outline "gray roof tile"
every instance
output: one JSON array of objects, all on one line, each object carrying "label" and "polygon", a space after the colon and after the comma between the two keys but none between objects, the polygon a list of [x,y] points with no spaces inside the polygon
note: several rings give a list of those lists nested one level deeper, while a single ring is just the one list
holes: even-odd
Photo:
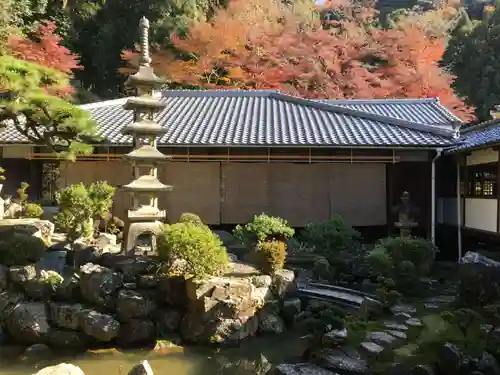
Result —
[{"label": "gray roof tile", "polygon": [[329,100],[328,102],[334,105],[353,109],[408,121],[450,127],[454,124],[461,124],[462,120],[455,115],[441,104],[438,98],[425,98],[423,99],[377,99],[335,100]]},{"label": "gray roof tile", "polygon": [[[427,106],[427,102],[407,103],[403,105],[378,101],[338,102],[334,104],[303,99],[268,91],[166,91],[162,92],[162,100],[166,101],[166,106],[157,116],[157,121],[168,130],[159,140],[159,144],[175,146],[283,146],[369,147],[374,146],[397,147],[445,146],[452,144],[452,131],[425,122],[422,116],[416,121],[411,121],[410,113],[420,111],[411,106]],[[132,112],[123,109],[125,98],[85,105],[81,108],[88,110],[97,122],[105,144],[123,145],[130,144],[132,138],[121,134],[122,129],[132,121]],[[9,127],[0,134],[0,143],[14,143],[23,142],[23,138],[13,129]],[[400,109],[400,115],[387,116],[388,109],[394,107]],[[433,115],[438,116],[441,109]]]},{"label": "gray roof tile", "polygon": [[488,121],[470,127],[465,130],[460,138],[456,141],[456,145],[447,150],[447,152],[451,153],[492,146],[492,145],[500,143],[500,120],[496,119]]}]

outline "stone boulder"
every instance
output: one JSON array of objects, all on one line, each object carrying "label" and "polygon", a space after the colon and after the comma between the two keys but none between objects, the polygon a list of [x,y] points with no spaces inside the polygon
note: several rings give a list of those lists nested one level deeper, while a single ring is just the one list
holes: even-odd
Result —
[{"label": "stone boulder", "polygon": [[55,225],[51,222],[47,220],[42,220],[34,218],[12,219],[6,219],[0,220],[0,234],[6,234],[6,232],[13,233],[21,233],[30,236],[38,237],[48,243],[54,233]]},{"label": "stone boulder", "polygon": [[155,325],[151,320],[139,319],[133,319],[121,324],[118,338],[118,342],[121,346],[126,347],[130,347],[132,346],[137,347],[146,345],[154,343],[156,340],[156,329]]},{"label": "stone boulder", "polygon": [[279,375],[335,375],[334,373],[328,370],[322,368],[316,365],[307,363],[298,363],[296,364],[281,364],[276,367],[276,374]]},{"label": "stone boulder", "polygon": [[80,280],[79,285],[82,297],[88,301],[101,307],[112,308],[115,304],[116,294],[123,284],[123,278],[121,274],[110,269],[96,264],[88,263],[80,267]]},{"label": "stone boulder", "polygon": [[491,260],[491,264],[483,263],[478,261],[459,264],[459,276],[460,280],[459,289],[459,300],[462,306],[472,307],[481,306],[497,302],[500,298],[500,263]]},{"label": "stone boulder", "polygon": [[153,373],[152,369],[147,360],[146,360],[141,363],[135,366],[129,371],[128,375],[153,375]]},{"label": "stone boulder", "polygon": [[364,360],[350,357],[344,353],[334,349],[321,349],[321,350],[312,354],[312,362],[321,367],[338,374],[359,375],[371,375],[371,371]]},{"label": "stone boulder", "polygon": [[158,335],[161,337],[171,334],[177,331],[182,319],[182,315],[180,311],[176,309],[171,308],[169,309],[164,309],[156,311],[156,318]]},{"label": "stone boulder", "polygon": [[120,324],[113,316],[92,310],[83,310],[79,315],[79,326],[84,333],[100,342],[109,342],[118,336],[120,329]]},{"label": "stone boulder", "polygon": [[77,366],[75,366],[71,364],[62,363],[57,365],[53,366],[46,367],[34,374],[32,375],[85,375],[83,371]]},{"label": "stone boulder", "polygon": [[12,310],[5,321],[5,325],[8,331],[17,342],[28,344],[35,344],[44,342],[50,331],[50,326],[49,326],[46,306],[44,303],[34,302],[24,302],[24,301],[17,304]]},{"label": "stone boulder", "polygon": [[257,311],[257,304],[253,299],[254,286],[249,278],[214,277],[200,280],[189,279],[186,283],[187,307],[188,312],[181,323],[181,334],[185,340],[193,342],[207,342],[211,341],[224,342],[235,339],[243,339],[254,331],[245,329],[250,318],[254,317]]},{"label": "stone boulder", "polygon": [[135,318],[145,317],[151,314],[156,308],[154,302],[150,296],[146,294],[131,290],[122,289],[118,294],[116,305],[116,310],[118,318],[122,321],[126,321]]},{"label": "stone boulder", "polygon": [[32,265],[28,265],[24,266],[11,266],[9,269],[9,278],[12,282],[20,284],[24,284],[28,281],[35,279],[37,275],[36,268]]},{"label": "stone boulder", "polygon": [[288,296],[292,294],[296,291],[295,275],[292,270],[283,269],[277,271],[272,278],[272,284],[274,292],[281,300]]},{"label": "stone boulder", "polygon": [[47,339],[47,343],[52,347],[57,348],[70,349],[74,351],[81,351],[86,349],[89,341],[88,336],[81,332],[75,331],[52,328],[49,334]]},{"label": "stone boulder", "polygon": [[9,273],[9,268],[4,265],[0,265],[0,291],[2,291],[6,289],[8,285]]},{"label": "stone boulder", "polygon": [[49,304],[49,319],[52,325],[58,327],[62,329],[77,330],[79,326],[79,316],[84,308],[81,304],[75,304],[59,303],[53,302]]}]

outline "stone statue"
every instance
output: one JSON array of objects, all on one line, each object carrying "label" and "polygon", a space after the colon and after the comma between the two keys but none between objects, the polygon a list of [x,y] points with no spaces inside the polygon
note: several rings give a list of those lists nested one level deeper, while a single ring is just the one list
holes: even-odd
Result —
[{"label": "stone statue", "polygon": [[400,235],[404,237],[406,236],[410,236],[412,228],[419,226],[415,219],[415,215],[418,211],[418,208],[412,204],[410,197],[409,191],[404,191],[401,197],[400,196],[401,203],[394,207],[394,211],[398,213],[398,220],[395,224],[396,227],[400,229]]}]

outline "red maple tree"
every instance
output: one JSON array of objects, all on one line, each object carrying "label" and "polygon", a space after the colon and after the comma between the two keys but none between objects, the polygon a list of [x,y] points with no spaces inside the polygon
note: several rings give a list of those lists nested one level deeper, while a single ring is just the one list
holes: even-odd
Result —
[{"label": "red maple tree", "polygon": [[[427,35],[425,31],[414,25],[389,29],[381,29],[370,26],[376,14],[373,8],[350,8],[341,2],[327,2],[328,10],[338,9],[344,17],[327,25],[305,19],[302,15],[278,5],[272,0],[231,1],[227,9],[221,10],[212,21],[195,23],[186,37],[172,36],[171,41],[178,50],[183,52],[183,58],[161,49],[152,57],[157,72],[168,77],[171,81],[208,88],[275,89],[283,92],[308,98],[328,99],[381,98],[412,98],[439,97],[442,103],[465,119],[470,119],[472,111],[456,96],[450,86],[454,78],[440,68],[437,64],[444,51],[445,41]],[[134,66],[136,54],[129,51],[122,56]]]},{"label": "red maple tree", "polygon": [[21,36],[17,35],[9,37],[7,44],[7,51],[13,56],[19,59],[31,62],[37,63],[43,66],[52,68],[66,74],[71,75],[74,69],[83,69],[79,64],[79,57],[61,44],[62,38],[56,33],[57,27],[52,21],[44,21],[36,24],[33,32],[28,36]]}]

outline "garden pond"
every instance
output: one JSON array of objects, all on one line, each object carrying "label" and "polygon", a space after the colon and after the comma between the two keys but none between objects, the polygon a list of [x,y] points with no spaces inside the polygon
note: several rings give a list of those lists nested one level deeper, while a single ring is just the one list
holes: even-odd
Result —
[{"label": "garden pond", "polygon": [[104,350],[97,352],[89,352],[79,355],[44,358],[38,361],[20,361],[19,357],[8,351],[3,350],[0,354],[0,375],[29,375],[35,373],[44,367],[64,362],[73,364],[80,367],[86,375],[103,374],[111,375],[126,374],[135,365],[145,359],[149,362],[155,374],[198,375],[261,375],[269,371],[272,366],[300,356],[304,351],[308,341],[297,334],[291,333],[278,336],[254,338],[242,343],[239,347],[215,349],[201,348],[185,348],[179,351],[166,354],[158,354],[144,350],[123,352],[114,350]]}]

